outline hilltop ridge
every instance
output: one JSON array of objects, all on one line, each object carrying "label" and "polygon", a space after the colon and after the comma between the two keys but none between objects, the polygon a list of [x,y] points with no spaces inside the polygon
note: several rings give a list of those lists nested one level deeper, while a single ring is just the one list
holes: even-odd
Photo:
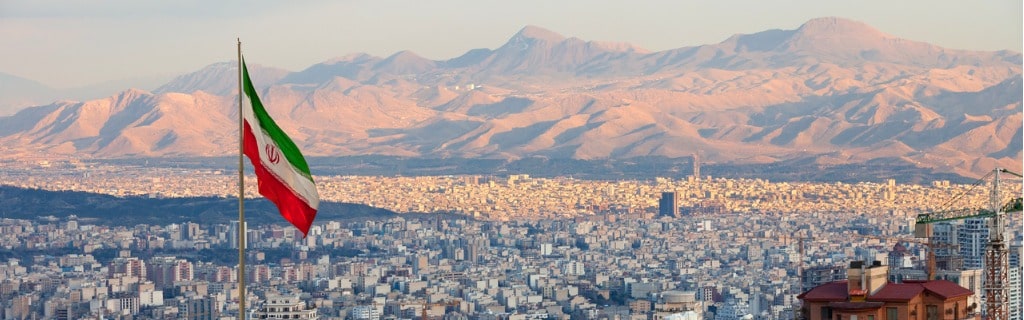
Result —
[{"label": "hilltop ridge", "polygon": [[[385,58],[355,53],[292,72],[250,64],[255,84],[273,116],[310,156],[374,155],[431,158],[453,157],[515,160],[535,156],[572,159],[618,159],[647,156],[686,157],[699,151],[707,161],[718,163],[771,163],[802,158],[822,163],[865,163],[874,159],[895,159],[942,172],[974,177],[997,166],[1021,170],[1021,53],[1005,51],[989,52],[954,50],[892,36],[861,22],[832,17],[813,19],[793,30],[771,30],[729,37],[720,43],[652,52],[632,45],[583,40],[534,26],[526,26],[496,49],[475,49],[449,60],[434,61],[404,50]],[[173,80],[153,92],[132,91],[107,98],[80,102],[66,101],[29,108],[0,120],[0,143],[16,154],[28,151],[86,155],[99,158],[135,157],[214,156],[233,153],[231,127],[236,77],[232,63],[218,63]]]}]

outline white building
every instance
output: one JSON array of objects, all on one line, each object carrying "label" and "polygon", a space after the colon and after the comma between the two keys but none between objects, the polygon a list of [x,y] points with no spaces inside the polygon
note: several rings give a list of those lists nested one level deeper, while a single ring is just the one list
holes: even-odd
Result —
[{"label": "white building", "polygon": [[586,274],[585,267],[584,263],[576,261],[568,261],[563,264],[563,273],[568,275],[583,276]]},{"label": "white building", "polygon": [[1009,255],[1008,282],[1009,286],[1008,299],[1010,303],[1009,308],[1009,319],[1014,320],[1024,320],[1024,306],[1022,306],[1022,278],[1024,271],[1024,266],[1021,262],[1022,256],[1024,249],[1020,243],[1009,246]]},{"label": "white building", "polygon": [[716,320],[729,320],[752,319],[752,315],[748,314],[749,307],[744,303],[729,299],[725,304],[718,308],[714,318]]},{"label": "white building", "polygon": [[357,306],[352,309],[350,314],[350,318],[354,320],[379,320],[381,315],[375,306]]},{"label": "white building", "polygon": [[318,319],[316,309],[307,308],[306,304],[297,296],[268,296],[267,298],[254,313],[253,319]]},{"label": "white building", "polygon": [[972,218],[970,219],[965,219],[962,224],[957,227],[957,242],[960,246],[960,252],[963,259],[963,269],[983,269],[986,247],[989,241],[989,233],[987,219],[983,218]]}]

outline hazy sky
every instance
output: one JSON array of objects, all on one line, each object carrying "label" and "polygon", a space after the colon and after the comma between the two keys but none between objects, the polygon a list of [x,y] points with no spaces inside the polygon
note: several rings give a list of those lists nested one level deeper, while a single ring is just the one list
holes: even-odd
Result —
[{"label": "hazy sky", "polygon": [[471,0],[314,0],[292,1],[268,0],[183,0],[161,1],[125,0],[0,0],[0,72],[17,75],[61,88],[121,79],[156,75],[171,76],[194,71],[208,64],[235,59],[235,39],[241,37],[248,62],[296,71],[331,58],[361,51],[384,57],[400,50],[411,50],[427,58],[441,60],[455,57],[472,48],[497,48],[525,25],[537,25],[565,35],[590,40],[629,42],[653,51],[719,42],[734,34],[748,34],[770,29],[795,29],[811,18],[835,16],[864,22],[882,31],[903,38],[933,43],[947,48],[979,50],[1022,50],[1022,0],[965,1],[961,0],[836,1],[826,0],[735,1],[725,0],[690,1],[526,0],[507,1]]}]

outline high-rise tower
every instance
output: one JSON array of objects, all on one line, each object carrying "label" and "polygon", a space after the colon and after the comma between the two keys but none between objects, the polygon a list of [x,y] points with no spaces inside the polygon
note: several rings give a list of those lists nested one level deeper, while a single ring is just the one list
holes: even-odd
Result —
[{"label": "high-rise tower", "polygon": [[1008,298],[1009,303],[1008,310],[1009,320],[1024,320],[1024,309],[1022,295],[1022,273],[1024,273],[1024,267],[1021,263],[1022,255],[1024,248],[1020,242],[1009,246],[1008,261],[1008,280],[1007,284],[1009,285]]},{"label": "high-rise tower", "polygon": [[[228,232],[228,241],[230,248],[237,249],[239,246],[239,233],[242,228],[248,226],[246,225],[244,226],[237,221],[231,221]],[[250,243],[246,237],[246,244]],[[248,234],[245,235],[248,236]]]},{"label": "high-rise tower", "polygon": [[677,197],[675,192],[662,192],[661,198],[659,202],[659,216],[679,217],[679,209]]},{"label": "high-rise tower", "polygon": [[692,153],[693,161],[693,173],[694,181],[696,181],[699,183],[701,175],[700,174],[700,162],[699,153],[694,153],[693,155]]},{"label": "high-rise tower", "polygon": [[990,236],[986,218],[973,218],[969,219],[965,219],[962,224],[957,227],[957,244],[959,244],[960,254],[963,259],[963,268],[968,269],[982,269],[984,265],[986,247],[989,241]]}]

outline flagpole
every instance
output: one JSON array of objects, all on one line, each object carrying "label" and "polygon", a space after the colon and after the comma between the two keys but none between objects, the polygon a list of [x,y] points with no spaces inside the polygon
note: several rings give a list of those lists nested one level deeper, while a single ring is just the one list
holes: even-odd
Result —
[{"label": "flagpole", "polygon": [[238,197],[239,205],[238,250],[239,270],[238,268],[239,298],[239,319],[245,319],[246,293],[245,270],[245,242],[246,228],[244,212],[244,169],[243,156],[244,150],[243,99],[242,71],[244,66],[242,59],[240,37],[237,41],[238,53],[238,75],[239,111],[238,117],[239,135],[238,168],[238,179],[239,193]]}]

